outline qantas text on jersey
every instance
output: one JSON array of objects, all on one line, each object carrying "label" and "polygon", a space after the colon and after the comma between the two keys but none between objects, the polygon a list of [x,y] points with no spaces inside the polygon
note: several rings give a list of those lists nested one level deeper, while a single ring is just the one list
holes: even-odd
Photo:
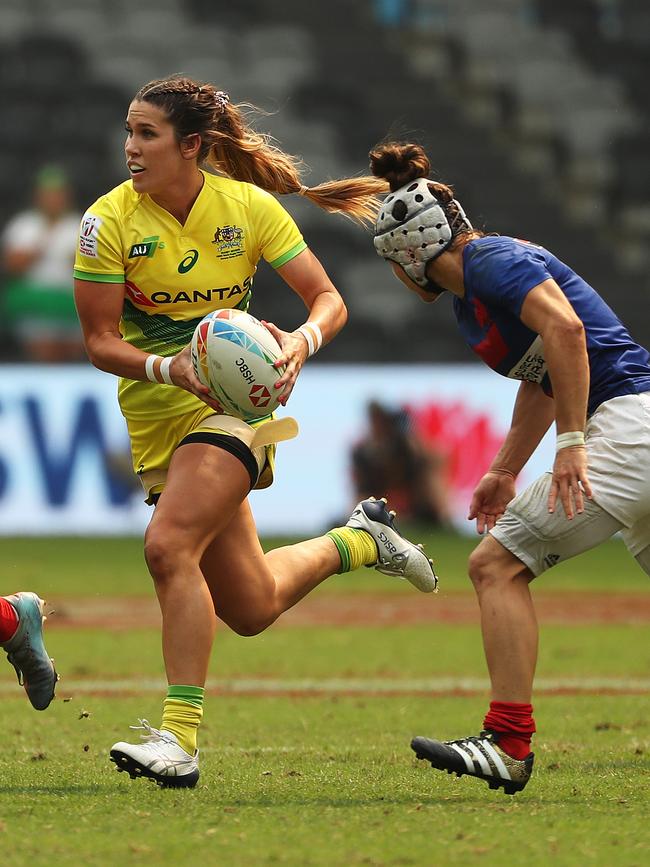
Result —
[{"label": "qantas text on jersey", "polygon": [[159,290],[152,292],[149,299],[132,281],[126,281],[126,288],[127,294],[133,302],[142,306],[154,306],[158,304],[187,303],[216,300],[221,301],[227,300],[236,296],[246,294],[250,289],[252,282],[252,275],[244,279],[241,286],[239,284],[229,287],[210,288],[206,289],[182,290],[171,292]]}]

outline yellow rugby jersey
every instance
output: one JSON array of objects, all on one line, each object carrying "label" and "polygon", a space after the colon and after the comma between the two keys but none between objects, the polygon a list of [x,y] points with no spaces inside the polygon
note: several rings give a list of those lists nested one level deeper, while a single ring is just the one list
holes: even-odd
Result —
[{"label": "yellow rugby jersey", "polygon": [[[201,317],[221,307],[248,309],[253,279],[260,257],[277,269],[307,247],[295,222],[273,195],[253,185],[202,172],[205,181],[184,226],[146,194],[136,194],[130,179],[100,198],[90,207],[82,219],[74,270],[76,278],[97,283],[99,293],[104,283],[125,283],[125,296],[120,328],[124,339],[145,352],[168,356],[178,353],[190,340]],[[202,404],[201,400],[175,386],[122,379],[118,390],[121,409],[127,418],[159,418],[190,412]]]}]

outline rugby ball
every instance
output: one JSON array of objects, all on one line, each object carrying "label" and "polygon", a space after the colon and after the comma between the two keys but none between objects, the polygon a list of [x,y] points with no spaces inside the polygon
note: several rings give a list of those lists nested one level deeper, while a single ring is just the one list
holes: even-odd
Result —
[{"label": "rugby ball", "polygon": [[194,331],[191,344],[191,354],[194,370],[200,381],[210,389],[210,393],[223,408],[225,413],[247,421],[269,415],[277,408],[279,392],[273,387],[284,371],[284,367],[276,368],[272,366],[281,354],[281,347],[269,331],[254,316],[242,311],[228,308],[213,311],[201,320]]}]

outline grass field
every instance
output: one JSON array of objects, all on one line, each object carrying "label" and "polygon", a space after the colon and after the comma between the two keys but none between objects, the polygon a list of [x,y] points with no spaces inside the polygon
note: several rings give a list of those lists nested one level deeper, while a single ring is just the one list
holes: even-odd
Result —
[{"label": "grass field", "polygon": [[[527,789],[512,799],[476,780],[451,778],[414,759],[408,743],[413,734],[453,737],[477,731],[486,707],[487,683],[478,628],[471,615],[457,622],[394,622],[380,615],[385,607],[415,598],[417,606],[440,607],[471,593],[463,570],[471,539],[441,535],[421,537],[436,560],[443,584],[437,597],[414,597],[411,588],[367,570],[333,579],[313,594],[314,603],[328,603],[321,622],[281,621],[260,637],[243,639],[223,628],[217,635],[201,739],[201,781],[194,792],[162,791],[144,781],[132,782],[107,762],[107,748],[143,716],[158,725],[164,682],[156,623],[135,617],[152,593],[138,540],[3,539],[4,592],[31,588],[46,596],[56,611],[48,622],[47,643],[62,675],[56,702],[42,715],[31,710],[8,665],[0,669],[0,721],[4,733],[3,778],[0,788],[0,837],[5,865],[217,864],[222,865],[521,865],[645,865],[650,847],[647,817],[650,776],[650,652],[643,603],[650,598],[650,583],[616,540],[542,578],[537,593],[570,600],[576,618],[551,615],[542,623],[536,716],[537,768]],[[368,599],[367,620],[340,625],[353,600]],[[629,619],[611,616],[625,595],[637,605]],[[602,613],[589,622],[596,591]]]}]

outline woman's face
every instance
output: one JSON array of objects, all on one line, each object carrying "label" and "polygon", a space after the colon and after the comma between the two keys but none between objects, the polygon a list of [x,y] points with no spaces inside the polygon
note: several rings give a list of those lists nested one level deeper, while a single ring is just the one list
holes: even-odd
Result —
[{"label": "woman's face", "polygon": [[437,293],[428,291],[421,287],[411,279],[400,265],[394,262],[390,262],[391,268],[398,279],[413,292],[419,296],[424,302],[429,303],[437,300],[442,293]]},{"label": "woman's face", "polygon": [[125,155],[135,191],[139,193],[160,194],[186,175],[190,164],[182,144],[177,140],[173,127],[162,110],[155,105],[142,101],[133,101],[129,107],[125,127],[127,132],[125,144]]}]

